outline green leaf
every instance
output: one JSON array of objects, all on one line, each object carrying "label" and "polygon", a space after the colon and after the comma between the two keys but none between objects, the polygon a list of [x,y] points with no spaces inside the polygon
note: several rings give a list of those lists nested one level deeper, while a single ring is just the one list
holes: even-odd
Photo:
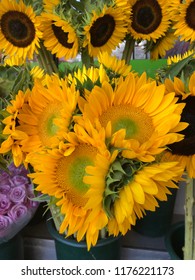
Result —
[{"label": "green leaf", "polygon": [[120,162],[119,161],[115,161],[112,165],[112,168],[113,172],[118,171],[119,171],[124,174],[126,174],[126,173],[122,167]]},{"label": "green leaf", "polygon": [[192,55],[191,55],[188,57],[168,67],[166,74],[166,76],[171,78],[172,80],[175,76],[179,76],[178,75],[184,68],[192,59],[194,55],[193,53]]}]

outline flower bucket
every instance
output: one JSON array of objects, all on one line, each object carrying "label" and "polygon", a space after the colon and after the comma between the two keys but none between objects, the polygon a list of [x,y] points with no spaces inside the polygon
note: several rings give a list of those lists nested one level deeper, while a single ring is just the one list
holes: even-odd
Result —
[{"label": "flower bucket", "polygon": [[177,223],[176,223],[171,226],[165,237],[165,245],[168,252],[172,260],[183,260],[183,256],[184,238],[185,232],[184,227],[185,229],[184,222],[182,221]]},{"label": "flower bucket", "polygon": [[11,239],[6,242],[0,244],[0,260],[20,260],[24,259],[24,253],[23,242],[22,238],[20,234],[17,234]]},{"label": "flower bucket", "polygon": [[120,258],[120,250],[121,246],[120,241],[120,236],[116,237],[110,237],[103,239],[99,240],[97,244],[89,250],[88,252],[87,247],[85,242],[78,242],[74,239],[66,238],[65,239],[63,235],[59,234],[55,228],[54,224],[52,219],[48,219],[50,220],[47,220],[47,227],[50,234],[54,240],[57,258],[59,260],[119,260]]},{"label": "flower bucket", "polygon": [[172,191],[172,195],[168,196],[168,200],[166,201],[161,201],[159,202],[159,206],[156,210],[155,212],[147,211],[146,212],[146,216],[145,216],[141,219],[136,221],[136,224],[133,229],[137,232],[143,235],[150,237],[159,237],[165,235],[169,229],[171,225],[173,214],[175,202],[176,197],[177,189],[173,189]]}]

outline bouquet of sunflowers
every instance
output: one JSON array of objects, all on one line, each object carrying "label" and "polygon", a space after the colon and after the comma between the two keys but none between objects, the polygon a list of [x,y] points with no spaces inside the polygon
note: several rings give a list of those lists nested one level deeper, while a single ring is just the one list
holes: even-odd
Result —
[{"label": "bouquet of sunflowers", "polygon": [[[145,50],[150,52],[152,59],[163,57],[168,49],[172,48],[179,34],[183,36],[183,40],[193,39],[194,33],[190,24],[183,29],[186,14],[194,7],[194,1],[186,1],[178,11],[178,1],[174,0],[169,3],[165,0],[113,0],[105,1],[85,0],[77,1],[73,0],[13,1],[1,0],[0,5],[0,45],[5,72],[14,69],[15,80],[6,79],[10,87],[11,94],[3,99],[9,99],[9,105],[2,110],[2,140],[0,153],[13,160],[16,166],[22,164],[31,171],[29,175],[36,189],[47,202],[58,231],[66,237],[74,235],[78,242],[84,239],[89,249],[96,244],[101,235],[125,235],[138,218],[143,218],[146,210],[155,211],[159,200],[166,200],[172,188],[177,188],[186,167],[170,154],[173,144],[178,143],[185,138],[184,131],[189,123],[181,118],[186,102],[179,102],[174,90],[167,88],[165,84],[147,77],[146,73],[139,75],[131,69],[130,60],[135,43],[146,41]],[[110,54],[120,43],[124,43],[124,50],[121,59],[115,57]],[[78,54],[81,55],[81,64],[73,64],[68,61],[76,58]]]}]

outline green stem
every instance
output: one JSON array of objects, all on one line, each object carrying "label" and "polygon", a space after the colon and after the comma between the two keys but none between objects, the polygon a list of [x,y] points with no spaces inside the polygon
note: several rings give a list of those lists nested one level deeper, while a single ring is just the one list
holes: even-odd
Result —
[{"label": "green stem", "polygon": [[131,59],[134,49],[135,44],[135,40],[129,35],[127,35],[125,45],[123,52],[122,59],[124,59],[126,63],[126,64],[130,64]]},{"label": "green stem", "polygon": [[194,211],[195,207],[195,187],[194,180],[190,178],[187,178],[186,186],[185,193],[186,191],[185,202],[185,232],[184,251],[184,260],[190,260],[195,259],[195,215]]},{"label": "green stem", "polygon": [[85,64],[86,68],[88,68],[93,65],[94,65],[94,61],[93,59],[89,54],[87,48],[83,48],[81,52],[81,60],[84,66]]},{"label": "green stem", "polygon": [[40,43],[40,47],[39,52],[37,58],[40,65],[45,71],[47,74],[52,75],[54,73],[58,73],[58,68],[55,62],[51,53],[44,47],[43,43]]},{"label": "green stem", "polygon": [[60,211],[58,207],[57,207],[52,203],[49,207],[51,214],[53,220],[57,231],[59,231],[59,229],[63,219],[62,218],[61,214],[60,216]]}]

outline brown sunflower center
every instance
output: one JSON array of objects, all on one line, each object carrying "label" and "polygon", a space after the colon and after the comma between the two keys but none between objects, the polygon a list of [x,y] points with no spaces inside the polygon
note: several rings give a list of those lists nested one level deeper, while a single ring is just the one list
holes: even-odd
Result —
[{"label": "brown sunflower center", "polygon": [[102,126],[106,127],[107,123],[111,120],[113,131],[114,132],[115,132],[121,129],[125,129],[126,131],[126,139],[135,139],[142,143],[146,142],[151,136],[153,134],[154,130],[152,119],[145,113],[142,109],[127,105],[120,105],[118,106],[110,107],[109,109],[100,116],[100,121],[102,125]]},{"label": "brown sunflower center", "polygon": [[25,14],[23,12],[13,11],[9,11],[2,15],[0,24],[1,26],[1,30],[3,34],[8,41],[15,46],[23,48],[27,47],[31,44],[35,37],[35,28],[33,23],[29,17]]},{"label": "brown sunflower center", "polygon": [[132,27],[137,33],[148,34],[152,33],[153,32],[157,29],[161,22],[162,16],[162,11],[158,1],[154,0],[140,0],[135,3],[132,8]]},{"label": "brown sunflower center", "polygon": [[56,176],[59,187],[63,190],[65,194],[69,201],[70,201],[75,205],[81,207],[85,205],[86,201],[86,197],[84,195],[90,186],[86,184],[83,181],[84,176],[87,174],[85,170],[87,166],[93,165],[97,152],[96,148],[93,147],[86,144],[82,144],[77,146],[72,154],[68,156],[61,159],[56,170]]},{"label": "brown sunflower center", "polygon": [[99,18],[95,21],[90,29],[91,41],[92,46],[95,47],[99,47],[104,46],[111,37],[115,29],[115,21],[113,17],[111,15],[107,14],[102,17]]},{"label": "brown sunflower center", "polygon": [[68,41],[69,37],[69,33],[68,32],[64,32],[62,28],[57,26],[54,24],[52,24],[52,29],[54,33],[55,36],[60,44],[66,48],[71,49],[72,49],[74,43],[69,43]]},{"label": "brown sunflower center", "polygon": [[186,13],[185,20],[189,27],[193,29],[194,31],[195,29],[195,1],[194,1],[190,3],[186,11]]},{"label": "brown sunflower center", "polygon": [[195,110],[194,112],[195,104],[195,96],[190,96],[185,99],[186,104],[181,115],[181,121],[183,121],[189,123],[189,126],[184,130],[181,133],[185,135],[184,139],[182,141],[171,144],[169,147],[171,150],[172,154],[187,156],[194,155],[195,153]]}]

